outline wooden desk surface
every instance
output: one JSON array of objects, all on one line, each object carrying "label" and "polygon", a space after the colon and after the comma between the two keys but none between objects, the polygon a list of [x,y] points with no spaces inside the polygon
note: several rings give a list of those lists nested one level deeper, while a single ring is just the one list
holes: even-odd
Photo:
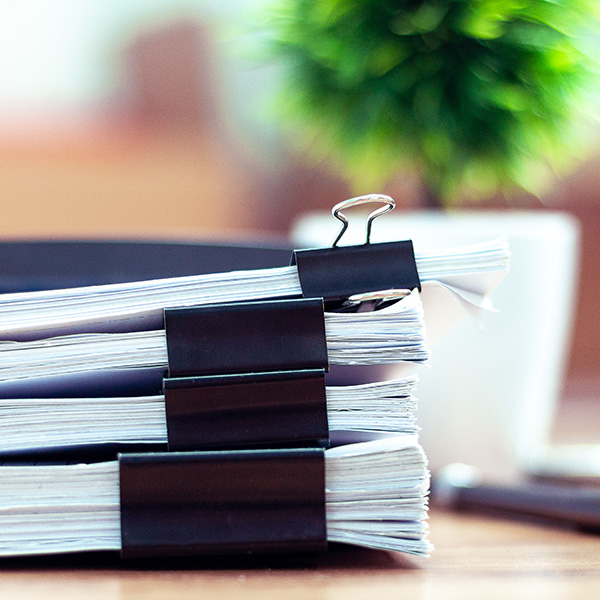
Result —
[{"label": "wooden desk surface", "polygon": [[417,559],[395,554],[343,547],[337,547],[312,565],[267,568],[263,566],[236,567],[229,564],[207,567],[153,570],[124,566],[112,557],[82,559],[77,557],[0,563],[0,598],[23,600],[42,598],[46,600],[146,600],[165,599],[184,600],[201,598],[275,600],[338,600],[390,598],[447,600],[471,598],[513,600],[523,598],[529,600],[587,599],[600,598],[600,536],[527,523],[519,523],[479,516],[431,511],[431,538],[437,548],[430,559]]}]

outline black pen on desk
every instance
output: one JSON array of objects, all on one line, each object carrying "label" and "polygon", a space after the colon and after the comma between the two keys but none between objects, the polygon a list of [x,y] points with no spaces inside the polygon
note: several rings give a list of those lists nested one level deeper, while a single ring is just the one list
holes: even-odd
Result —
[{"label": "black pen on desk", "polygon": [[475,468],[467,465],[455,463],[442,468],[433,480],[432,489],[433,499],[438,505],[456,510],[480,512],[489,511],[515,517],[533,517],[545,519],[600,533],[600,487],[586,487],[573,485],[536,482],[530,481],[511,484],[493,484],[483,482]]}]

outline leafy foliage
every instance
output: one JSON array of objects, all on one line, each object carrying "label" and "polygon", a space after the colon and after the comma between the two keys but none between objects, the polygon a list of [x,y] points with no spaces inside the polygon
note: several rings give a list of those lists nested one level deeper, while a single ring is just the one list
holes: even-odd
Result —
[{"label": "leafy foliage", "polygon": [[409,165],[418,170],[429,188],[446,202],[463,196],[481,197],[516,184],[536,193],[550,166],[556,167],[565,162],[577,118],[594,106],[590,93],[599,75],[596,57],[600,3],[595,0],[290,0],[278,3],[271,11],[270,29],[275,55],[283,61],[287,79],[282,104],[285,121],[299,125],[295,130],[317,157],[334,157],[356,187],[374,187]]}]

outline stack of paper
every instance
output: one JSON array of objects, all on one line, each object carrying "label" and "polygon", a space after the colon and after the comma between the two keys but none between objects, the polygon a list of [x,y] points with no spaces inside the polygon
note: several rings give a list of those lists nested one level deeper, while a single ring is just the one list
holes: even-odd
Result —
[{"label": "stack of paper", "polygon": [[[289,267],[37,292],[4,294],[0,299],[0,455],[37,455],[50,451],[86,448],[111,444],[126,450],[129,444],[166,446],[170,443],[168,405],[162,385],[170,360],[162,309],[302,296],[297,267]],[[401,380],[372,382],[349,386],[324,387],[326,436],[335,443],[336,434],[352,434],[357,442],[329,448],[324,451],[324,540],[417,554],[429,554],[426,519],[429,475],[426,458],[418,442],[414,390],[418,377],[411,375]],[[0,556],[102,550],[123,550],[130,533],[123,534],[123,474],[118,460],[94,464],[37,465],[7,464],[0,466]],[[382,290],[373,301],[364,296],[361,307],[323,314],[327,362],[332,365],[380,365],[392,362],[423,363],[428,357],[425,333],[428,326],[419,290]],[[417,250],[415,262],[423,286],[438,286],[474,314],[489,306],[488,295],[507,269],[508,253],[504,240],[472,247],[434,252]],[[248,449],[241,457],[277,456],[283,449]],[[227,455],[217,451],[193,454],[203,461],[221,463]],[[195,507],[191,513],[201,520],[188,525],[195,535],[203,518]],[[219,506],[215,509],[253,512],[248,506]],[[277,473],[267,471],[262,478],[277,487]],[[153,394],[134,392],[144,384],[154,388]],[[172,486],[157,479],[159,495]],[[240,339],[240,347],[253,348],[253,340]],[[112,385],[118,392],[107,396],[103,390]],[[179,476],[177,485],[196,485]],[[202,387],[197,403],[202,418]],[[276,381],[280,373],[263,373]],[[242,379],[256,373],[238,373]],[[232,545],[215,550],[231,551]],[[301,410],[291,403],[288,410]],[[290,465],[297,460],[292,451]]]}]

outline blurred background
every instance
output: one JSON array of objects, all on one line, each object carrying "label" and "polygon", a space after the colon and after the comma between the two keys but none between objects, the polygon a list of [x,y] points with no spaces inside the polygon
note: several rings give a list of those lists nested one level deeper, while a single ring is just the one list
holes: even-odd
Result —
[{"label": "blurred background", "polygon": [[[311,161],[289,140],[270,113],[270,96],[279,75],[278,66],[256,58],[245,39],[254,29],[258,4],[234,0],[59,0],[49,3],[39,0],[0,4],[0,196],[2,207],[0,239],[184,239],[252,243],[287,243],[291,227],[306,211],[327,211],[337,202],[356,194],[347,179],[328,160]],[[454,208],[565,211],[580,221],[582,235],[580,285],[565,397],[573,399],[563,423],[579,408],[589,411],[589,403],[576,404],[579,398],[597,397],[600,391],[600,322],[597,297],[600,283],[600,126],[589,122],[590,143],[578,165],[559,178],[540,196],[521,191],[508,200],[499,194],[478,202],[454,203]],[[401,210],[415,210],[431,204],[413,170],[400,171],[378,190],[393,195]],[[590,418],[598,423],[598,409]]]}]

